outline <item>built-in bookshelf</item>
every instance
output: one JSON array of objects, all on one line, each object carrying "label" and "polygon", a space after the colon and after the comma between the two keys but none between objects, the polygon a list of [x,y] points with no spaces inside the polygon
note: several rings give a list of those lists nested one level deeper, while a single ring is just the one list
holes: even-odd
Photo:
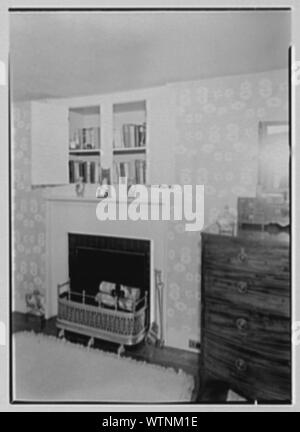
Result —
[{"label": "built-in bookshelf", "polygon": [[74,184],[81,178],[92,186],[106,181],[118,184],[121,176],[126,176],[130,184],[172,184],[174,180],[174,158],[173,145],[176,140],[175,115],[175,101],[172,88],[160,87],[101,95],[90,95],[64,99],[35,101],[31,101],[31,139],[32,143],[31,166],[31,181],[34,186],[47,185],[66,186],[71,195],[74,191]]},{"label": "built-in bookshelf", "polygon": [[114,104],[113,107],[113,170],[112,177],[114,183],[118,183],[120,177],[127,177],[129,184],[147,184],[147,131],[146,100],[138,101]]},{"label": "built-in bookshelf", "polygon": [[75,183],[81,178],[84,183],[99,183],[100,169],[101,144],[100,131],[101,125],[100,106],[84,106],[86,107],[69,108],[69,183]]}]

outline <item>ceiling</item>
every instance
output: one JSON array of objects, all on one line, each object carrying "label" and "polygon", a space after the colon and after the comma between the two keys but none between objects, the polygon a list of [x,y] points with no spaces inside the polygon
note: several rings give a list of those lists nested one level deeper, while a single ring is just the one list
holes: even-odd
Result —
[{"label": "ceiling", "polygon": [[275,11],[175,12],[84,12],[10,12],[10,47],[12,95],[14,100],[22,100],[95,94],[155,86],[175,81],[184,81],[219,76],[257,72],[287,67],[291,31],[289,12]]}]

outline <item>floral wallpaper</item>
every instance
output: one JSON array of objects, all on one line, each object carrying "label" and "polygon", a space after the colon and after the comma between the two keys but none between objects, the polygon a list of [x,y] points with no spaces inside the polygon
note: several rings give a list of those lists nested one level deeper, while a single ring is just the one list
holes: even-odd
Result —
[{"label": "floral wallpaper", "polygon": [[[212,224],[226,204],[235,209],[238,196],[254,196],[256,188],[258,137],[258,121],[283,121],[288,119],[288,73],[284,70],[239,76],[231,76],[176,84],[172,85],[176,98],[176,112],[177,138],[175,144],[175,160],[176,182],[180,184],[205,184],[205,226]],[[46,205],[44,198],[45,188],[31,188],[30,175],[30,103],[18,103],[13,106],[12,172],[13,186],[13,230],[14,252],[13,266],[15,310],[25,311],[25,296],[37,290],[45,297],[45,271]],[[189,338],[200,342],[200,277],[201,273],[200,260],[201,254],[200,233],[186,232],[183,222],[170,222],[167,235],[168,240],[167,249],[168,256],[166,298],[166,336],[167,344],[174,347],[189,349]]]},{"label": "floral wallpaper", "polygon": [[14,297],[14,310],[22,311],[26,311],[26,304],[25,297],[37,291],[45,298],[45,271],[46,265],[45,261],[46,213],[46,203],[43,197],[44,190],[41,188],[32,189],[31,184],[31,163],[30,134],[30,104],[23,102],[14,104],[12,110],[12,152],[12,189],[13,223],[12,227],[13,233],[13,275]]},{"label": "floral wallpaper", "polygon": [[[257,176],[258,121],[284,121],[288,119],[288,72],[283,70],[240,76],[232,76],[175,84],[173,88],[176,94],[176,109],[177,141],[175,145],[175,162],[176,182],[180,184],[205,184],[205,225],[208,226],[214,222],[226,205],[236,210],[238,196],[255,196]],[[170,225],[168,236],[168,282],[166,311],[167,315],[167,338],[170,345],[188,350],[188,339],[200,341],[200,277],[201,273],[200,262],[201,247],[200,242],[200,233],[185,233],[183,222]]]}]

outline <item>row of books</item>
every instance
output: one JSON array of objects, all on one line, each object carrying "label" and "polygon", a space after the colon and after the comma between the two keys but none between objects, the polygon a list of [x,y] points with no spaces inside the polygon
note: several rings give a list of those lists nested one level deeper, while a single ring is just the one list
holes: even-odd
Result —
[{"label": "row of books", "polygon": [[122,177],[127,177],[128,183],[137,184],[146,184],[146,161],[141,159],[134,160],[123,162],[114,162],[113,167],[113,175],[114,183],[118,183],[121,176]]},{"label": "row of books", "polygon": [[123,124],[122,129],[114,129],[114,148],[121,148],[144,147],[146,144],[146,124],[144,123],[142,124]]},{"label": "row of books", "polygon": [[98,127],[92,127],[88,128],[84,128],[76,129],[74,132],[69,144],[69,149],[71,150],[84,149],[99,149],[100,147],[100,128]]},{"label": "row of books", "polygon": [[84,183],[98,183],[99,179],[100,171],[99,163],[94,161],[85,161],[69,160],[69,179],[70,183],[74,183],[78,181],[81,176]]}]

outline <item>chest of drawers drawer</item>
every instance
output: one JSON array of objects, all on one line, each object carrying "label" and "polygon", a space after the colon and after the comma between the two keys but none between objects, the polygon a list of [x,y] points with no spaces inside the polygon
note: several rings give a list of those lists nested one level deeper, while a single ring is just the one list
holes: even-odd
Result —
[{"label": "chest of drawers drawer", "polygon": [[245,242],[238,238],[232,238],[223,236],[217,236],[213,241],[208,237],[203,246],[203,261],[207,267],[217,265],[221,268],[230,270],[243,271],[248,274],[252,272],[262,273],[266,275],[270,274],[279,278],[285,277],[288,278],[289,270],[289,249],[284,245],[274,243],[271,247],[262,243],[252,242]]},{"label": "chest of drawers drawer", "polygon": [[248,398],[264,401],[288,401],[291,397],[290,372],[290,366],[288,362],[272,360],[268,357],[253,355],[253,352],[247,350],[240,347],[239,348],[223,343],[222,339],[212,339],[208,338],[205,340],[204,353],[204,361],[206,370],[213,376],[222,380],[226,380],[230,383],[230,387]]},{"label": "chest of drawers drawer", "polygon": [[263,313],[270,314],[280,317],[290,318],[290,282],[286,274],[279,277],[252,272],[249,273],[242,270],[233,270],[230,268],[223,268],[216,265],[214,266],[207,266],[203,275],[204,291],[204,295],[206,299],[218,300],[221,302],[225,301],[239,307]]},{"label": "chest of drawers drawer", "polygon": [[266,315],[249,309],[237,307],[222,301],[210,299],[206,301],[205,307],[206,311],[204,319],[206,338],[213,340],[222,339],[223,344],[227,344],[253,352],[253,355],[263,355],[273,360],[290,362],[290,341],[291,335],[289,319],[280,318],[271,314]]}]

